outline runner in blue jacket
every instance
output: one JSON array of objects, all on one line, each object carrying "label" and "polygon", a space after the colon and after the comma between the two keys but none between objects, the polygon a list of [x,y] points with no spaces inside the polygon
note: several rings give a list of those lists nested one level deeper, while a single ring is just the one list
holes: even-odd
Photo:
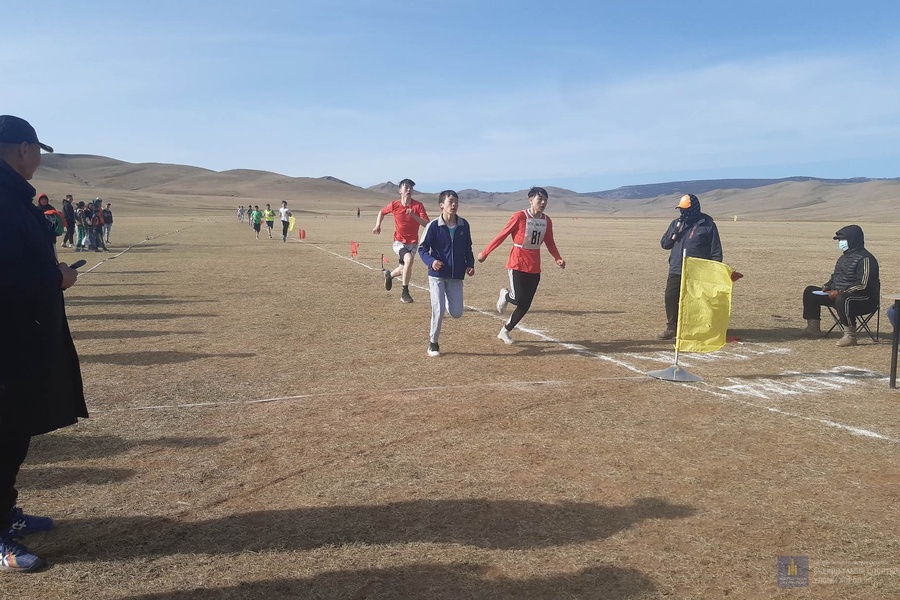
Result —
[{"label": "runner in blue jacket", "polygon": [[432,311],[428,352],[428,356],[440,356],[440,350],[438,341],[446,309],[454,319],[461,317],[464,309],[463,294],[463,280],[466,275],[473,276],[475,272],[471,233],[468,222],[457,215],[459,203],[458,194],[452,190],[445,190],[439,195],[440,216],[427,225],[418,249],[419,255],[428,268]]}]

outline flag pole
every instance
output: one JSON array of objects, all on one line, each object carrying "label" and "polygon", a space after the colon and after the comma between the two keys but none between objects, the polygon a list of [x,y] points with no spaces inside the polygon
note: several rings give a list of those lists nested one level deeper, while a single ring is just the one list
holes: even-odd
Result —
[{"label": "flag pole", "polygon": [[696,382],[703,381],[702,378],[692,374],[678,366],[679,352],[678,342],[682,321],[681,314],[683,307],[683,295],[686,285],[685,269],[686,263],[686,254],[687,250],[683,248],[682,258],[681,279],[679,295],[679,314],[678,325],[676,329],[674,365],[668,368],[661,370],[648,372],[647,374],[652,377],[663,380],[681,382]]}]

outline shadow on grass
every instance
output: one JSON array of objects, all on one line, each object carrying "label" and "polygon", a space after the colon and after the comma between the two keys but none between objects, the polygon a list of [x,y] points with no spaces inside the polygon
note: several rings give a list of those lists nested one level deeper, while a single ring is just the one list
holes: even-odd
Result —
[{"label": "shadow on grass", "polygon": [[154,337],[159,337],[169,335],[201,335],[205,333],[201,331],[186,331],[182,330],[176,331],[146,331],[124,330],[96,331],[92,330],[84,331],[71,331],[74,340],[85,340],[96,339],[100,340],[117,339],[132,339]]},{"label": "shadow on grass", "polygon": [[265,581],[242,582],[234,586],[130,596],[119,600],[222,600],[252,598],[271,600],[310,598],[325,600],[376,600],[380,599],[439,600],[477,600],[500,599],[530,600],[589,599],[620,600],[643,597],[656,591],[651,579],[638,570],[605,565],[553,576],[513,579],[492,574],[486,566],[463,564],[415,564],[392,568],[336,571],[324,573],[305,579],[273,579]]},{"label": "shadow on grass", "polygon": [[223,443],[228,439],[223,437],[163,437],[151,439],[128,439],[111,435],[81,435],[61,431],[33,437],[25,466],[40,464],[49,464],[74,460],[89,460],[114,456],[121,454],[138,447],[182,448],[183,449],[212,447]]},{"label": "shadow on grass", "polygon": [[207,299],[174,299],[168,296],[152,295],[106,295],[99,297],[71,297],[66,299],[66,304],[70,306],[92,306],[115,305],[136,305],[140,306],[157,305],[168,305],[198,303],[208,303],[219,302],[219,300],[213,298]]},{"label": "shadow on grass", "polygon": [[176,313],[138,313],[136,314],[80,314],[68,315],[68,321],[81,320],[98,320],[102,321],[119,320],[161,320],[191,318],[201,318],[218,317],[218,314],[210,313],[186,313],[182,314]]},{"label": "shadow on grass", "polygon": [[84,282],[81,277],[76,284],[77,287],[112,287],[135,286],[171,286],[171,283],[147,282],[133,282],[111,283],[98,283]]},{"label": "shadow on grass", "polygon": [[67,534],[59,547],[46,553],[55,562],[91,560],[114,561],[149,556],[264,552],[268,550],[308,550],[332,546],[414,543],[459,544],[486,549],[524,550],[563,546],[604,539],[649,519],[679,519],[695,514],[693,507],[672,504],[658,498],[644,498],[625,506],[608,507],[589,503],[563,502],[551,504],[531,501],[471,499],[422,500],[376,505],[315,507],[242,513],[211,520],[191,522],[163,517],[122,517],[70,519],[60,522],[59,531]]},{"label": "shadow on grass", "polygon": [[528,314],[552,314],[573,316],[596,315],[604,315],[625,314],[626,311],[608,310],[564,310],[542,309],[531,309]]},{"label": "shadow on grass", "polygon": [[105,485],[130,479],[136,475],[137,471],[129,469],[121,469],[81,467],[48,467],[28,468],[27,463],[20,472],[17,478],[18,485],[23,489],[54,489],[72,485]]},{"label": "shadow on grass", "polygon": [[142,351],[138,352],[128,352],[105,354],[79,354],[81,364],[113,364],[123,366],[140,366],[184,363],[207,358],[249,358],[257,355],[253,353],[211,353],[164,351]]}]

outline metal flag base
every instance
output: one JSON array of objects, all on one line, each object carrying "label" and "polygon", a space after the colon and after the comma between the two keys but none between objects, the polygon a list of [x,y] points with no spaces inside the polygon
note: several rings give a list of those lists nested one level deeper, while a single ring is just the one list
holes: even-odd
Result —
[{"label": "metal flag base", "polygon": [[692,374],[675,364],[671,367],[661,370],[648,372],[647,374],[652,377],[663,380],[682,382],[699,382],[704,380],[700,377]]}]

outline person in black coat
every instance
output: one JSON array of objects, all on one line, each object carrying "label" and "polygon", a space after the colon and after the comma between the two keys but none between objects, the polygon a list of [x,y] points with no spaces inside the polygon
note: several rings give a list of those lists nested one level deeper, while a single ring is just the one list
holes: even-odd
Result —
[{"label": "person in black coat", "polygon": [[668,340],[676,337],[683,256],[685,249],[688,257],[694,257],[722,262],[722,248],[716,224],[710,216],[701,212],[699,199],[694,194],[686,194],[680,198],[676,208],[680,210],[680,216],[672,222],[660,240],[663,249],[670,250],[668,278],[665,290],[665,305],[667,324],[665,331],[658,337],[662,340]]},{"label": "person in black coat", "polygon": [[41,567],[42,561],[18,541],[23,535],[52,528],[52,519],[24,514],[17,506],[16,477],[27,454],[31,437],[74,424],[87,413],[78,356],[68,327],[63,294],[77,280],[77,271],[56,260],[50,225],[40,209],[31,202],[36,190],[28,183],[41,163],[41,150],[52,152],[52,148],[39,142],[33,127],[18,116],[1,115],[0,120],[0,229],[0,313],[4,317],[3,337],[0,341],[0,571],[31,571]]},{"label": "person in black coat", "polygon": [[817,337],[821,336],[820,317],[822,306],[829,306],[835,309],[844,334],[837,344],[842,347],[857,345],[857,317],[873,313],[878,307],[880,299],[880,283],[879,266],[877,260],[865,247],[864,233],[858,225],[848,225],[837,231],[833,239],[838,241],[838,246],[842,254],[837,260],[831,278],[823,286],[808,286],[803,292],[803,317],[807,322],[807,327],[799,332],[800,336]]}]

